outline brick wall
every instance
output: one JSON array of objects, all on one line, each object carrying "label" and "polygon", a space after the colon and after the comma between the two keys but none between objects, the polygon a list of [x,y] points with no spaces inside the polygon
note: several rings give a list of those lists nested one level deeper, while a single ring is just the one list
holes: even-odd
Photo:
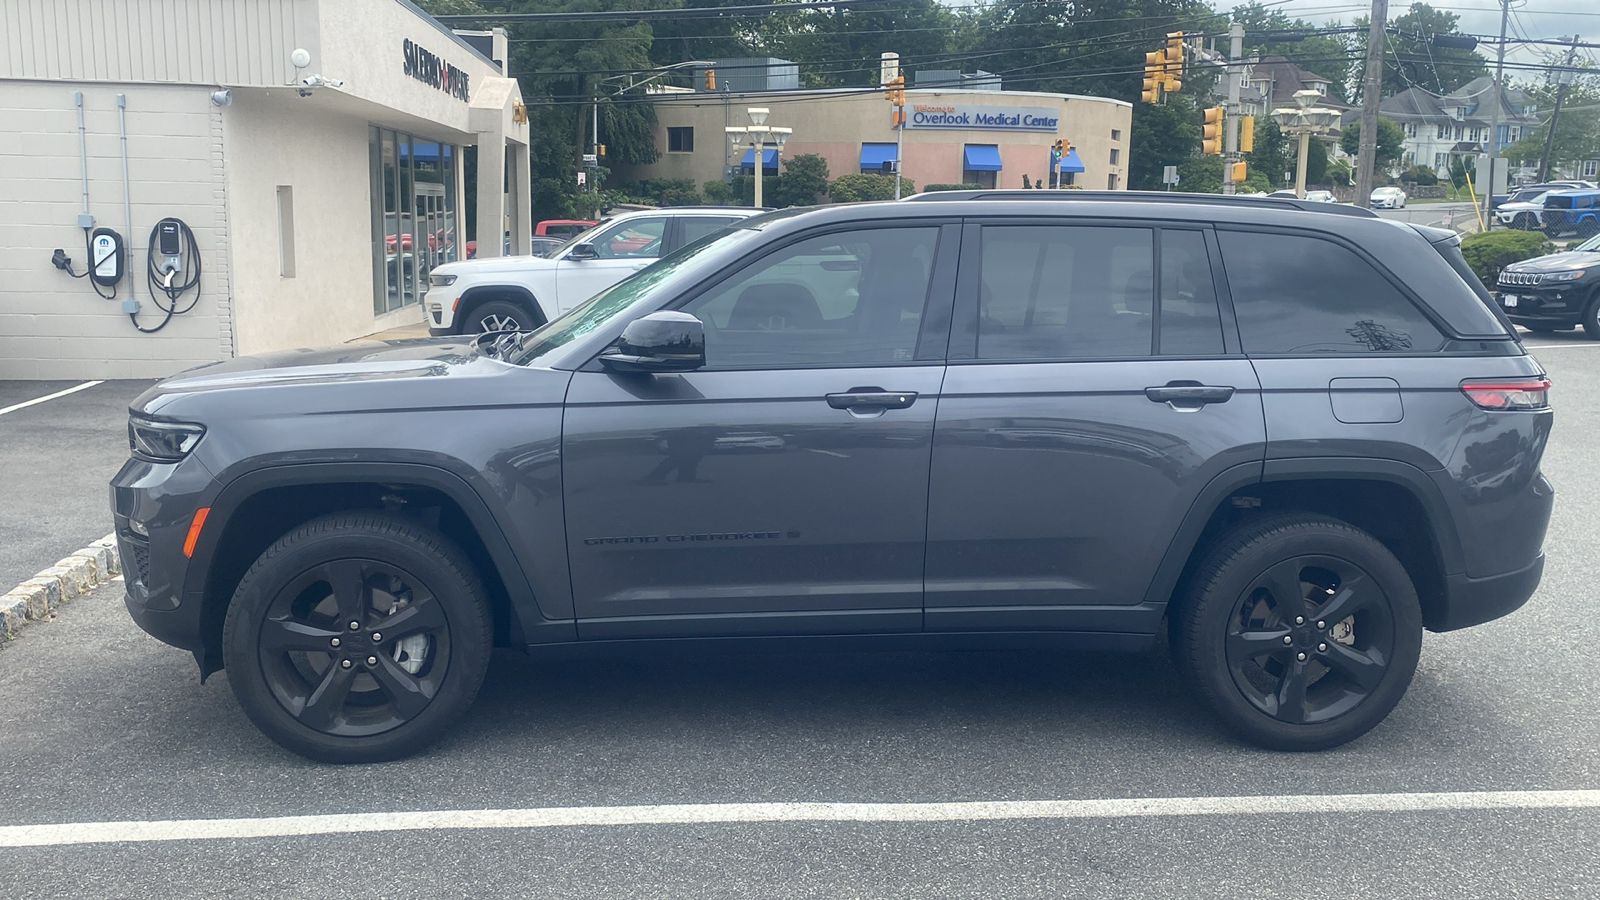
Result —
[{"label": "brick wall", "polygon": [[[227,203],[220,116],[205,86],[157,86],[2,80],[0,90],[0,264],[0,378],[151,378],[232,355]],[[133,292],[143,306],[139,321],[149,327],[161,321],[145,285],[146,252],[154,223],[170,215],[184,220],[194,232],[203,265],[200,304],[156,334],[140,334],[121,310],[121,300]],[[70,278],[49,263],[54,248],[64,248],[79,273],[87,264],[83,232],[75,223],[82,206],[75,91],[82,91],[85,103],[90,204],[97,225],[121,232],[130,245],[127,274],[114,301],[97,296],[88,280]],[[127,95],[128,164],[133,222],[130,236],[124,215],[121,144],[115,95]]]}]

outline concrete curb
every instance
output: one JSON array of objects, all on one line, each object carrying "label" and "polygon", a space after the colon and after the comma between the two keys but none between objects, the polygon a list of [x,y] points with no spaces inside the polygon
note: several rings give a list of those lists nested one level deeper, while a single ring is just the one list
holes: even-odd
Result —
[{"label": "concrete curb", "polygon": [[51,618],[61,605],[86,593],[97,585],[111,581],[120,574],[120,564],[113,532],[68,556],[0,597],[0,641],[13,639],[26,623]]}]

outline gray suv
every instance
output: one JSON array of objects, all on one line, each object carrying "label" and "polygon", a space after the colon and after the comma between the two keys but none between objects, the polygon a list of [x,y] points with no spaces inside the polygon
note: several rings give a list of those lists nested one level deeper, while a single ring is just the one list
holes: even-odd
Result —
[{"label": "gray suv", "polygon": [[377,761],[415,752],[446,732],[479,691],[495,645],[538,654],[669,641],[707,646],[1017,646],[1142,652],[1167,637],[1183,677],[1226,726],[1260,746],[1299,750],[1333,747],[1374,728],[1402,698],[1418,661],[1422,632],[1465,628],[1515,611],[1537,588],[1553,491],[1539,468],[1552,420],[1548,379],[1463,262],[1452,234],[1380,219],[1365,210],[1304,201],[1082,192],[1018,198],[976,192],[929,199],[778,212],[747,219],[728,236],[688,245],[530,334],[386,342],[236,359],[184,372],[147,391],[130,409],[131,457],[111,485],[131,615],[149,634],[194,653],[203,677],[224,668],[244,711],[275,742],[319,761]]}]

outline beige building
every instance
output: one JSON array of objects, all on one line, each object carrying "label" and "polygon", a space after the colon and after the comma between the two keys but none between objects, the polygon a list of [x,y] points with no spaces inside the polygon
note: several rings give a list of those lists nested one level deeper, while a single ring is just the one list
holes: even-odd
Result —
[{"label": "beige building", "polygon": [[[527,125],[518,87],[504,72],[504,34],[457,35],[403,0],[5,0],[0,16],[0,314],[0,379],[162,377],[187,366],[237,355],[335,342],[423,319],[419,303],[430,266],[469,254],[469,230],[484,236],[478,254],[500,255],[504,230],[522,247],[529,235]],[[79,275],[114,242],[99,229],[115,231],[122,244],[122,276],[109,285]],[[467,228],[464,155],[472,153],[479,172],[507,172],[477,180],[474,228]],[[170,299],[163,290],[171,258],[179,265],[171,280],[180,289],[198,271],[198,284]],[[72,261],[67,271],[51,262],[58,248]],[[102,264],[108,282],[117,268],[113,257]]]},{"label": "beige building", "polygon": [[[1094,189],[1125,189],[1132,106],[1127,102],[1099,97],[1018,91],[910,88],[905,91],[906,124],[899,156],[902,174],[919,188],[928,184],[976,183],[985,187],[1022,188],[1025,174],[1030,184],[1051,179],[1051,148],[1059,138],[1072,146],[1065,160],[1066,183]],[[699,184],[722,179],[726,170],[754,172],[755,150],[750,146],[733,147],[724,135],[726,126],[749,126],[748,107],[768,108],[767,125],[793,128],[793,134],[780,151],[770,144],[763,155],[765,174],[777,173],[779,157],[818,153],[828,161],[830,177],[859,172],[881,172],[884,161],[895,161],[896,132],[891,123],[891,107],[880,90],[836,89],[714,93],[706,92],[656,94],[658,162],[648,166],[620,167],[613,179],[688,178]]]}]

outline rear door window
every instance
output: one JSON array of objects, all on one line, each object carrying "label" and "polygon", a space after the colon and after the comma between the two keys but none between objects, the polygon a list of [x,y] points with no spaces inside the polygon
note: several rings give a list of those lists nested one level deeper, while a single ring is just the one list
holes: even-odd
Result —
[{"label": "rear door window", "polygon": [[1410,353],[1438,351],[1446,338],[1407,296],[1365,259],[1340,243],[1312,235],[1230,231],[1220,230],[1218,236],[1244,351],[1248,354],[1279,355]]}]

